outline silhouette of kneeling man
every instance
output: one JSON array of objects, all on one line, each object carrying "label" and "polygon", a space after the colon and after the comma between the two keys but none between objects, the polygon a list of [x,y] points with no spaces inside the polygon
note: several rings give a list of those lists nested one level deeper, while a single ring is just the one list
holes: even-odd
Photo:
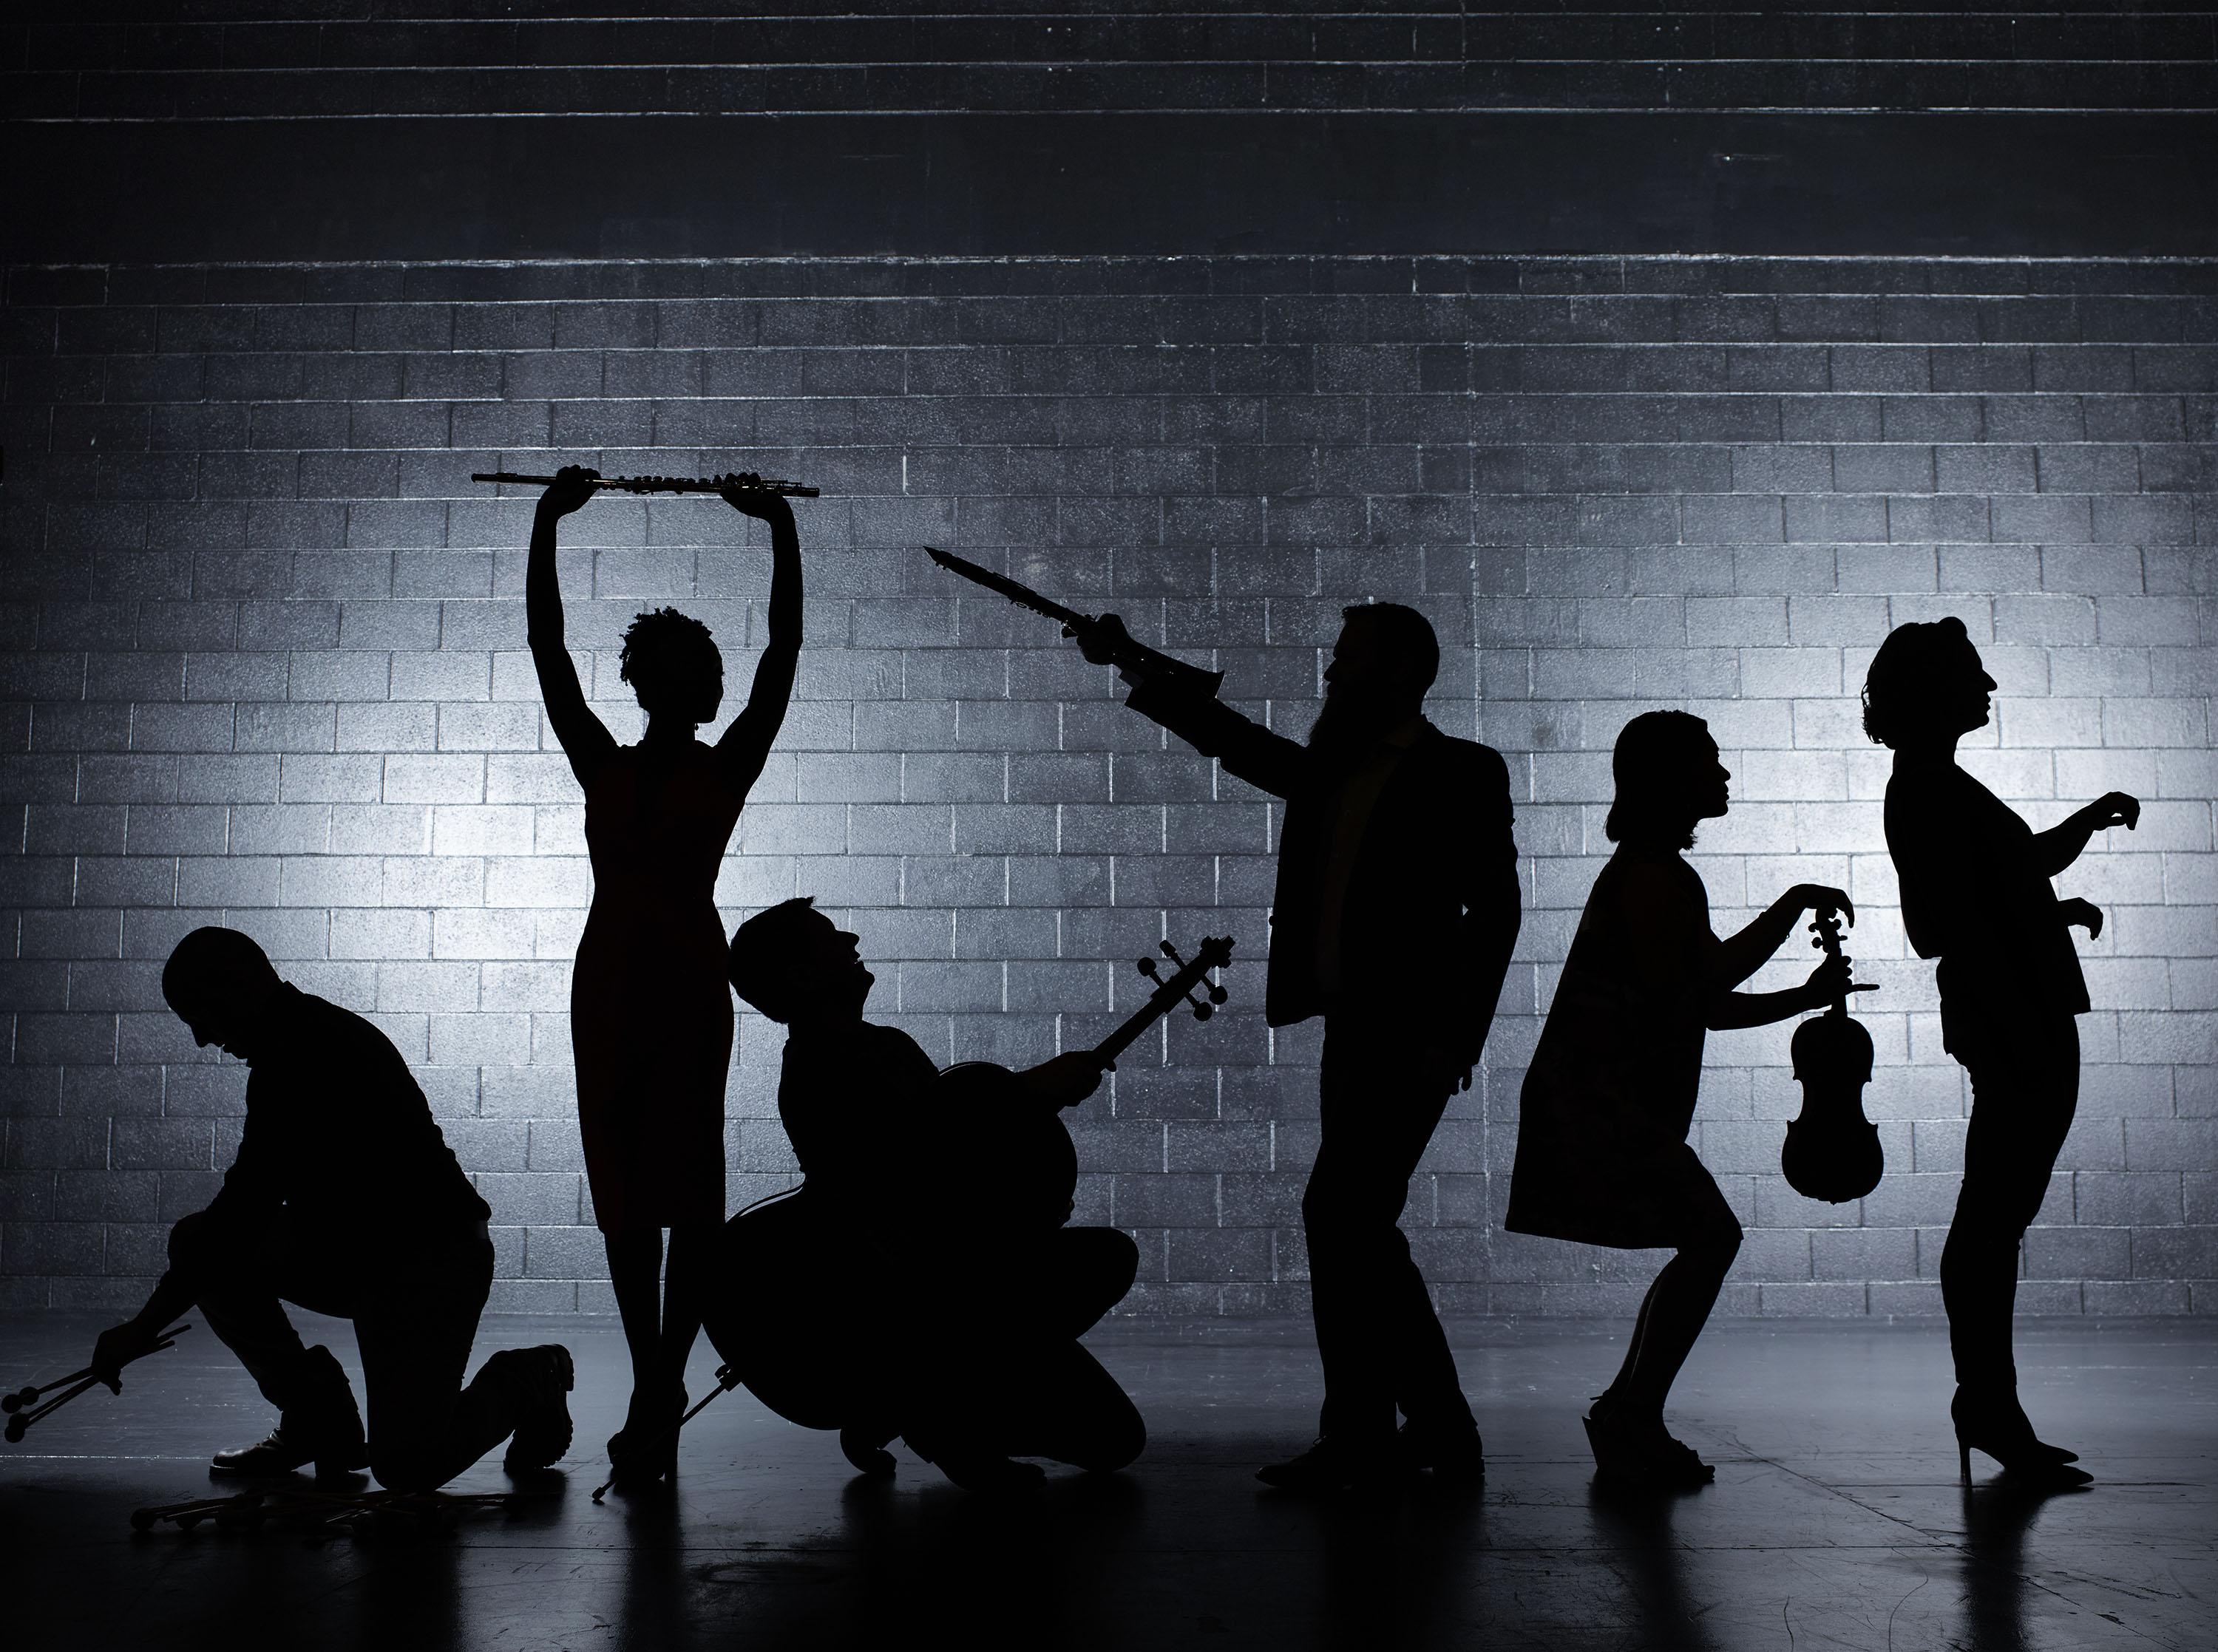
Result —
[{"label": "silhouette of kneeling man", "polygon": [[[465,1388],[462,1380],[494,1269],[486,1205],[465,1178],[398,1050],[367,1020],[282,981],[257,943],[236,931],[206,926],[186,936],[164,969],[164,996],[201,1046],[217,1045],[251,1066],[241,1146],[214,1202],[172,1228],[169,1268],[139,1314],[98,1338],[90,1367],[120,1392],[119,1371],[189,1304],[243,1363],[282,1420],[267,1439],[215,1456],[215,1472],[278,1476],[313,1463],[320,1478],[368,1467],[387,1488],[426,1492],[449,1481],[505,1439],[511,1470],[544,1469],[569,1447],[571,1357],[560,1345],[495,1352]],[[305,1347],[282,1306],[287,1302],[355,1321],[368,1389],[368,1437],[346,1374],[326,1347]]]},{"label": "silhouette of kneeling man", "polygon": [[[1130,1290],[1139,1259],[1134,1241],[1117,1229],[1065,1227],[1070,1197],[1053,1160],[1024,1145],[1058,1137],[1067,1162],[1069,1141],[1055,1115],[1095,1092],[1103,1067],[1091,1051],[1069,1052],[1021,1073],[973,1063],[942,1073],[908,1034],[863,1019],[874,977],[859,959],[856,939],[801,898],[770,908],[739,926],[731,944],[731,981],[742,999],[789,1029],[778,1094],[779,1113],[804,1173],[802,1243],[781,1245],[775,1264],[810,1276],[782,1287],[809,1299],[809,1321],[849,1327],[848,1348],[821,1381],[839,1385],[843,1449],[866,1473],[891,1471],[882,1446],[895,1435],[967,1489],[1008,1489],[1038,1482],[1042,1471],[1013,1457],[1046,1457],[1104,1472],[1128,1464],[1145,1445],[1144,1425],[1127,1395],[1076,1340]],[[738,1338],[757,1347],[735,1358],[744,1375],[782,1357],[764,1346],[802,1328],[757,1323]],[[837,1332],[807,1333],[798,1358],[822,1359]]]}]

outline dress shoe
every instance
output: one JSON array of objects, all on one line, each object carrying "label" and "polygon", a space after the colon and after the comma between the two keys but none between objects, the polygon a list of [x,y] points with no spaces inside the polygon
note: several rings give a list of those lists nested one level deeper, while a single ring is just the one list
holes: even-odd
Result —
[{"label": "dress shoe", "polygon": [[1613,1484],[1661,1490],[1692,1490],[1713,1482],[1715,1471],[1690,1448],[1668,1433],[1658,1414],[1643,1414],[1598,1402],[1583,1421],[1595,1462],[1598,1479]]},{"label": "dress shoe", "polygon": [[530,1348],[499,1352],[489,1357],[480,1375],[511,1384],[517,1419],[504,1457],[504,1467],[511,1472],[527,1472],[551,1467],[570,1449],[573,1431],[567,1396],[574,1386],[574,1366],[567,1349],[561,1345],[544,1345]]},{"label": "dress shoe", "polygon": [[1353,1445],[1328,1436],[1319,1438],[1307,1451],[1284,1462],[1267,1465],[1256,1472],[1256,1479],[1277,1489],[1299,1494],[1323,1494],[1345,1491],[1386,1488],[1405,1484],[1412,1469],[1391,1437],[1374,1445]]},{"label": "dress shoe", "polygon": [[1034,1493],[1044,1484],[1045,1472],[1038,1464],[987,1453],[950,1452],[935,1458],[935,1464],[950,1481],[966,1491],[987,1495],[1007,1496]]},{"label": "dress shoe", "polygon": [[210,1472],[220,1475],[252,1477],[287,1476],[313,1463],[318,1480],[338,1479],[367,1468],[369,1459],[366,1444],[357,1435],[352,1441],[282,1425],[255,1445],[220,1450],[211,1459]]},{"label": "dress shoe", "polygon": [[1484,1480],[1485,1468],[1481,1435],[1474,1426],[1438,1430],[1405,1422],[1397,1437],[1397,1445],[1403,1464],[1412,1471],[1430,1469],[1438,1482],[1475,1483]]},{"label": "dress shoe", "polygon": [[288,1475],[313,1462],[318,1479],[339,1478],[369,1466],[369,1457],[360,1412],[345,1371],[327,1348],[320,1345],[305,1349],[285,1384],[288,1399],[274,1432],[251,1445],[227,1449],[214,1454],[210,1472],[226,1476],[263,1476]]},{"label": "dress shoe", "polygon": [[888,1479],[895,1476],[896,1461],[885,1446],[899,1431],[875,1424],[842,1427],[838,1439],[844,1457],[859,1473],[870,1478]]}]

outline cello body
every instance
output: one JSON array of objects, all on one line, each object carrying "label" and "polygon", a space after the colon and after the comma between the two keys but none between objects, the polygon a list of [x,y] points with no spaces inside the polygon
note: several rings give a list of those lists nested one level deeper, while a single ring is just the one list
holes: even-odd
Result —
[{"label": "cello body", "polygon": [[[932,1129],[924,1161],[907,1167],[931,1193],[930,1217],[895,1238],[874,1238],[808,1185],[754,1204],[727,1222],[703,1315],[703,1331],[734,1376],[772,1412],[806,1428],[840,1430],[896,1416],[915,1378],[900,1362],[915,1345],[918,1318],[941,1323],[947,1302],[922,1282],[979,1273],[1011,1249],[1062,1228],[1072,1214],[1077,1174],[1076,1149],[1060,1113],[1026,1092],[1013,1071],[976,1061],[944,1069],[929,1093]],[[1206,971],[1229,962],[1232,941],[1205,939],[1190,965],[1162,947],[1180,966],[1095,1052],[1106,1068],[1150,1024],[1200,985],[1209,996],[1195,1007],[1199,1017],[1225,998],[1224,988],[1206,986]]]},{"label": "cello body", "polygon": [[[802,1427],[835,1430],[884,1413],[893,1349],[905,1341],[890,1322],[900,1315],[890,1259],[880,1255],[804,1187],[745,1210],[726,1224],[716,1273],[728,1285],[703,1312],[703,1330],[722,1360],[766,1408]],[[981,1061],[945,1069],[932,1092],[938,1149],[927,1167],[943,1217],[928,1240],[936,1251],[951,1255],[988,1238],[1007,1242],[1061,1227],[1070,1215],[1077,1173],[1075,1148],[1060,1115],[1024,1101],[1009,1069]]]},{"label": "cello body", "polygon": [[722,1289],[704,1295],[703,1329],[722,1358],[765,1407],[805,1428],[836,1429],[871,1410],[887,1350],[870,1314],[854,1301],[858,1245],[802,1187],[752,1206],[727,1222],[716,1269]]},{"label": "cello body", "polygon": [[[1884,1172],[1884,1152],[1876,1129],[1863,1114],[1862,1093],[1873,1072],[1874,1049],[1868,1032],[1847,1012],[1845,993],[1820,1015],[1803,1021],[1796,1029],[1791,1045],[1794,1077],[1803,1088],[1803,1109],[1788,1125],[1781,1154],[1781,1169],[1790,1185],[1806,1197],[1837,1204],[1860,1198],[1874,1190]],[[1833,957],[1841,957],[1838,914],[1822,911],[1812,926],[1818,933],[1812,944]]]}]

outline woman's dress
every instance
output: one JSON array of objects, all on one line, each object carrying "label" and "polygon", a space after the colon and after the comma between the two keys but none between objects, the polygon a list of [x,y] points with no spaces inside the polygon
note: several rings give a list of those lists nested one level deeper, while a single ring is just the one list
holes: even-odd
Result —
[{"label": "woman's dress", "polygon": [[1694,1224],[1690,1218],[1723,1208],[1723,1196],[1687,1142],[1697,1098],[1719,940],[1711,928],[1705,887],[1694,869],[1670,849],[1619,847],[1591,890],[1522,1089],[1517,1151],[1505,1224],[1509,1230],[1620,1248],[1676,1247]]},{"label": "woman's dress", "polygon": [[722,925],[713,898],[716,873],[744,802],[715,751],[699,742],[651,753],[640,746],[620,747],[586,784],[585,826],[595,888],[573,975],[571,1015],[583,1149],[598,1225],[605,1232],[721,1222],[725,1215],[723,1102],[734,1027]]}]

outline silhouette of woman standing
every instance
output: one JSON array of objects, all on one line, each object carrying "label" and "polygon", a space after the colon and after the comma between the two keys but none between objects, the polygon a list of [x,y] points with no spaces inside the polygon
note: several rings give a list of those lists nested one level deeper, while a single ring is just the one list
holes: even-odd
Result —
[{"label": "silhouette of woman standing", "polygon": [[2024,1480],[2057,1487],[2086,1482],[2073,1454],[2038,1440],[2018,1399],[2010,1332],[2019,1243],[2039,1208],[2077,1104],[2079,1052],[2075,1016],[2091,1007],[2068,925],[2100,934],[2103,914],[2086,900],[2058,900],[2048,881],[2074,863],[2097,830],[2138,824],[2139,801],[2114,791],[2039,834],[1955,763],[1958,739],[1988,723],[1994,686],[1960,619],[1898,626],[1874,655],[1863,690],[1865,733],[1895,752],[1886,796],[1885,826],[1908,937],[1920,957],[1937,958],[1942,1043],[1969,1074],[1973,1097],[1959,1198],[1939,1267],[1957,1382],[1951,1409],[1965,1478],[1974,1446]]},{"label": "silhouette of woman standing", "polygon": [[[556,523],[592,496],[592,471],[566,467],[540,500],[525,587],[530,641],[550,722],[586,795],[585,828],[596,887],[573,971],[571,1010],[580,1123],[587,1173],[635,1373],[627,1422],[608,1445],[618,1481],[651,1482],[674,1468],[675,1434],[655,1444],[684,1410],[683,1368],[698,1328],[699,1274],[725,1216],[722,1104],[734,1025],[714,882],[728,843],[786,713],[802,640],[802,575],[795,521],[784,498],[738,488],[722,493],[729,505],[770,525],[773,560],[768,635],[747,705],[712,748],[696,739],[696,727],[716,716],[723,692],[722,661],[708,628],[668,607],[637,616],[623,638],[620,677],[634,687],[648,723],[639,744],[621,746],[587,705],[566,645],[556,564]],[[667,1287],[658,1313],[663,1228],[672,1229]]]},{"label": "silhouette of woman standing", "polygon": [[1713,1471],[1665,1430],[1661,1412],[1670,1386],[1705,1323],[1741,1241],[1741,1225],[1688,1143],[1707,1030],[1764,1025],[1823,1007],[1847,986],[1847,964],[1828,959],[1798,988],[1756,995],[1733,991],[1781,947],[1804,912],[1835,908],[1854,919],[1847,894],[1823,885],[1795,885],[1738,934],[1722,941],[1711,930],[1706,886],[1682,857],[1699,821],[1727,814],[1730,777],[1703,720],[1678,711],[1636,715],[1618,737],[1612,759],[1616,795],[1605,829],[1618,847],[1591,890],[1523,1087],[1516,1158],[1505,1225],[1509,1230],[1622,1249],[1675,1248],[1645,1296],[1620,1372],[1584,1420],[1602,1476],[1661,1486],[1698,1486]]}]

